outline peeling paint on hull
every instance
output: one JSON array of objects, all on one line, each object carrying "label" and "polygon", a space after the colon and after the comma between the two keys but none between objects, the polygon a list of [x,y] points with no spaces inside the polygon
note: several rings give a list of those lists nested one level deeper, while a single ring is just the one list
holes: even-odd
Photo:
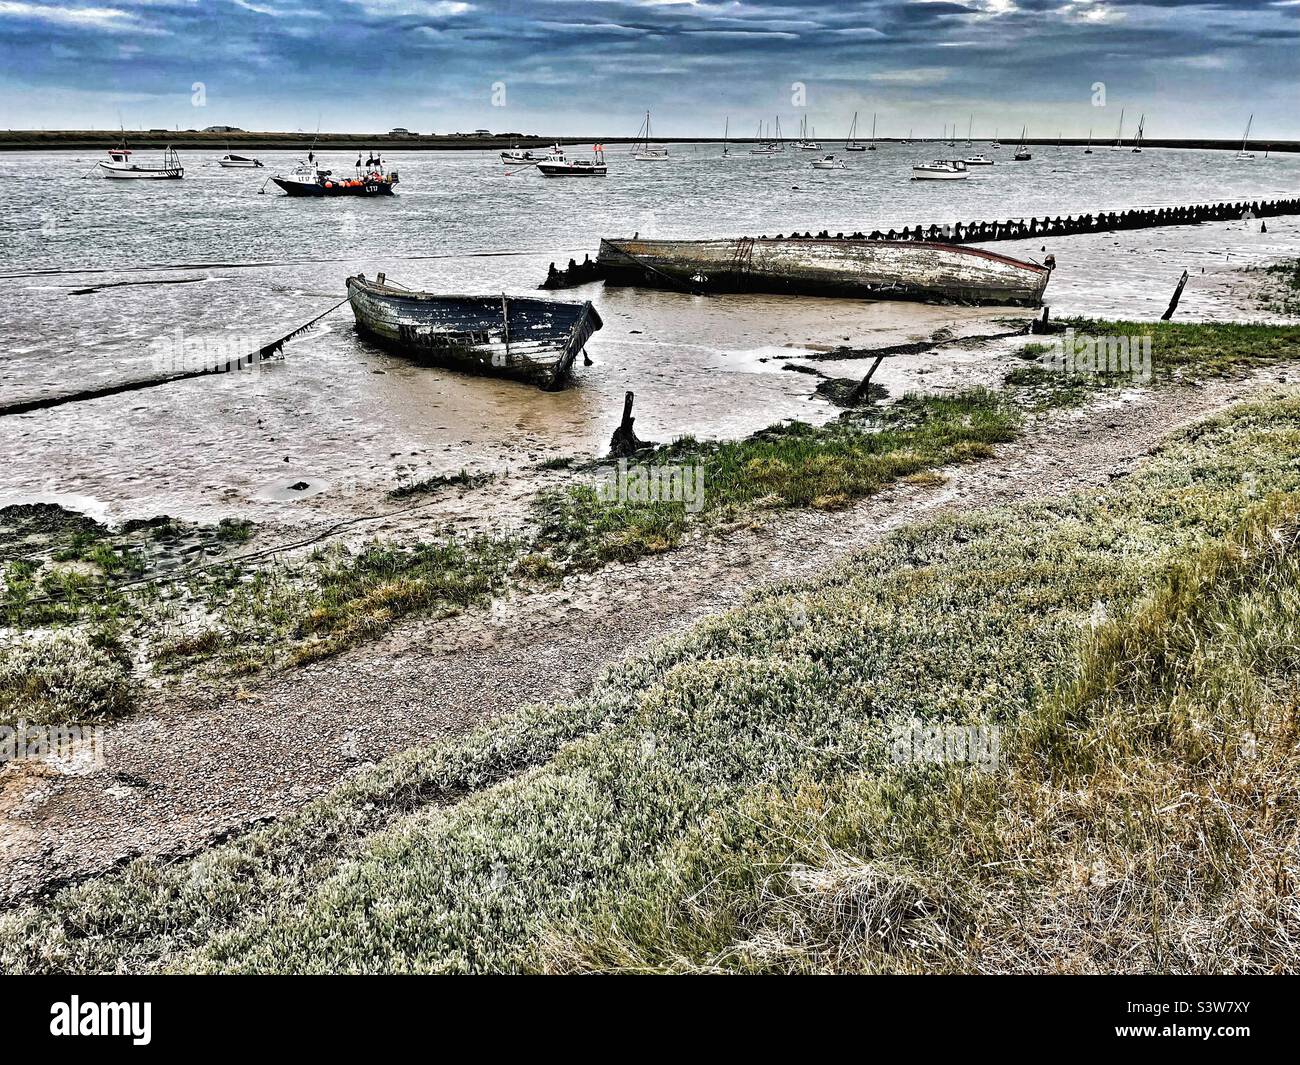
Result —
[{"label": "peeling paint on hull", "polygon": [[683,289],[694,292],[765,292],[838,297],[976,304],[1039,305],[1051,274],[1048,268],[979,249],[924,242],[897,243],[851,239],[806,239],[736,238],[698,241],[602,239],[598,258],[606,283]]},{"label": "peeling paint on hull", "polygon": [[546,389],[561,388],[567,380],[575,357],[592,334],[604,324],[590,302],[572,303],[546,299],[497,296],[447,295],[419,292],[370,281],[362,275],[347,278],[348,296],[360,331],[424,363],[457,370],[524,381]]}]

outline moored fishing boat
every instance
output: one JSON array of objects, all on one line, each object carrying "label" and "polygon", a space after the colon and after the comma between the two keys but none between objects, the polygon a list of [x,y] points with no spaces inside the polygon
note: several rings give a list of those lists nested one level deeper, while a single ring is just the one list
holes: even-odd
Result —
[{"label": "moored fishing boat", "polygon": [[185,175],[177,153],[169,145],[165,151],[162,166],[141,166],[131,161],[132,151],[124,145],[109,150],[110,161],[100,161],[97,166],[105,177],[117,179],[180,179]]},{"label": "moored fishing boat", "polygon": [[693,292],[766,292],[858,298],[980,304],[1039,305],[1050,276],[1050,268],[972,247],[923,242],[882,241],[852,238],[790,238],[735,238],[695,241],[602,239],[597,260],[606,283],[680,289]]},{"label": "moored fishing boat", "polygon": [[309,152],[308,158],[285,175],[275,175],[270,179],[290,196],[301,197],[391,195],[399,179],[397,171],[383,172],[382,161],[377,155],[367,157],[364,164],[358,156],[354,176],[350,178],[337,177],[331,170],[322,169],[315,161],[314,155]]},{"label": "moored fishing boat", "polygon": [[570,160],[561,158],[538,162],[535,167],[546,177],[604,177],[608,174],[602,145],[595,145],[591,159],[578,159]]},{"label": "moored fishing boat", "polygon": [[540,298],[487,295],[447,295],[410,290],[391,282],[381,272],[373,282],[361,274],[347,278],[348,296],[359,330],[383,343],[430,365],[524,381],[549,390],[562,388],[569,378],[575,357],[603,323],[590,302],[574,303]]}]

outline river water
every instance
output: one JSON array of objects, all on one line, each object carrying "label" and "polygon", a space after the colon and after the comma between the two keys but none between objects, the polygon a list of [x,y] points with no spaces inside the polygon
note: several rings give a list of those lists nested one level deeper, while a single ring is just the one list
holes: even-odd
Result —
[{"label": "river water", "polygon": [[[392,152],[385,162],[401,174],[397,196],[375,200],[289,200],[266,177],[294,165],[290,153],[262,153],[263,170],[223,170],[211,159],[187,152],[181,182],[116,182],[91,176],[98,153],[0,153],[0,178],[10,192],[0,221],[0,404],[151,375],[198,351],[250,351],[342,299],[346,275],[382,272],[410,287],[447,292],[533,294],[549,263],[595,253],[601,235],[686,237],[873,228],[1297,195],[1300,158],[1235,162],[1229,153],[1151,149],[1141,154],[1037,146],[1032,161],[1013,164],[1010,150],[975,146],[998,161],[963,182],[912,182],[910,165],[950,148],[892,145],[846,157],[848,171],[810,171],[811,152],[752,158],[742,146],[723,160],[720,145],[672,145],[670,163],[635,163],[624,148],[610,153],[607,180],[547,180],[529,168],[511,171],[490,152]],[[546,458],[599,453],[618,419],[625,390],[637,392],[638,435],[663,441],[677,435],[737,436],[789,416],[821,421],[837,412],[812,394],[816,378],[782,369],[810,350],[900,342],[947,329],[960,333],[998,332],[1008,310],[750,296],[708,298],[592,285],[557,296],[595,301],[606,324],[587,346],[595,365],[578,368],[578,385],[560,394],[413,365],[357,337],[346,306],[285,347],[285,360],[248,371],[0,419],[8,466],[0,501],[56,499],[113,517],[165,512],[208,520],[234,514],[293,521],[341,516],[395,483],[402,465],[427,473],[517,467]],[[1231,223],[994,244],[998,252],[1037,260],[1050,250],[1059,263],[1047,295],[1054,313],[1156,318],[1184,268],[1193,274],[1179,317],[1217,319],[1263,316],[1243,303],[1230,271],[1300,253],[1300,219],[1278,218],[1260,227]],[[959,382],[979,353],[949,356],[952,366],[899,359],[877,377],[892,389]],[[347,172],[352,155],[330,152],[323,164]]]}]

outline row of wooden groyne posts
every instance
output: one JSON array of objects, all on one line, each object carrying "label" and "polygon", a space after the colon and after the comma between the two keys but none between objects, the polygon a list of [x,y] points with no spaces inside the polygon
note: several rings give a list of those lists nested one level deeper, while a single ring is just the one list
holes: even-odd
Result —
[{"label": "row of wooden groyne posts", "polygon": [[[841,239],[958,244],[1118,231],[1165,226],[1186,225],[1300,214],[1300,197],[1265,201],[1227,202],[1156,208],[1137,208],[1116,212],[997,221],[922,225],[895,230],[830,234],[830,231],[778,234],[775,239]],[[599,265],[586,259],[582,264],[570,259],[568,267],[561,271],[552,263],[542,288],[562,288],[599,279],[601,271]]]}]

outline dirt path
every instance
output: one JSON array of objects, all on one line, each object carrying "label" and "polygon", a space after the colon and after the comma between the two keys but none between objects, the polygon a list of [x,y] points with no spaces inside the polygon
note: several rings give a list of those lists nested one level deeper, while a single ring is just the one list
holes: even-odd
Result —
[{"label": "dirt path", "polygon": [[939,512],[1051,495],[1100,484],[1127,471],[1172,431],[1287,375],[1275,370],[1247,381],[1217,382],[1202,388],[1129,393],[1039,422],[990,460],[950,470],[947,484],[936,487],[897,486],[840,513],[798,512],[776,516],[762,528],[688,543],[675,552],[573,579],[556,592],[506,597],[487,610],[454,619],[404,622],[383,639],[326,662],[247,683],[247,689],[175,691],[137,715],[107,729],[107,765],[81,775],[58,774],[39,766],[14,766],[0,772],[0,906],[67,879],[94,875],[133,855],[189,852],[257,820],[281,816],[366,764],[407,747],[463,732],[526,702],[562,699],[586,687],[603,667],[710,614],[728,609],[763,584],[815,573],[867,545],[897,526]]}]

